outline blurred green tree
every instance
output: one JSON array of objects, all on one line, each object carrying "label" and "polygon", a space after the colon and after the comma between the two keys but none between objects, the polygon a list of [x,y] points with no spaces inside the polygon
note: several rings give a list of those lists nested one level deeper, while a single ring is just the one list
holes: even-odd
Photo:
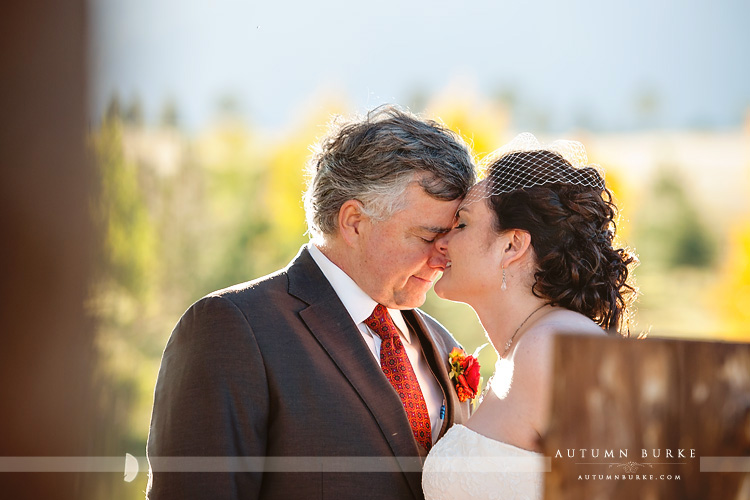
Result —
[{"label": "blurred green tree", "polygon": [[145,124],[145,120],[142,102],[140,96],[136,95],[132,99],[127,107],[122,111],[122,120],[127,124],[132,126],[141,127]]},{"label": "blurred green tree", "polygon": [[162,107],[159,120],[159,125],[164,128],[179,128],[179,113],[177,104],[174,98],[170,98],[165,101]]},{"label": "blurred green tree", "polygon": [[678,169],[663,167],[657,170],[650,191],[635,216],[633,239],[645,266],[676,268],[709,268],[715,264],[717,249],[716,237],[702,218],[699,208],[685,187],[682,174]]},{"label": "blurred green tree", "polygon": [[[96,440],[95,450],[116,456],[141,447],[143,426],[134,425],[133,408],[143,408],[143,369],[154,352],[142,349],[148,345],[143,334],[142,312],[158,297],[154,278],[158,262],[158,243],[155,225],[147,204],[138,165],[126,158],[124,147],[125,127],[118,110],[119,106],[117,99],[113,99],[101,127],[92,137],[92,145],[97,158],[99,193],[96,199],[92,200],[92,213],[99,235],[94,273],[88,306],[97,328],[95,345],[100,362],[96,382],[99,410],[99,418],[92,433]],[[121,482],[114,482],[107,476],[99,476],[101,480],[95,485],[101,498],[128,498],[131,492],[123,490]]]}]

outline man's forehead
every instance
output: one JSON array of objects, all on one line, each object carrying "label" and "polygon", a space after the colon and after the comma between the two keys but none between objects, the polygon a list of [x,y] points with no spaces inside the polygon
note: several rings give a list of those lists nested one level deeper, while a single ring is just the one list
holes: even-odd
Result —
[{"label": "man's forehead", "polygon": [[452,225],[455,214],[461,200],[442,200],[435,197],[418,188],[404,194],[409,200],[403,210],[400,211],[400,217],[407,221],[407,225],[415,229],[431,232],[444,232],[449,229]]}]

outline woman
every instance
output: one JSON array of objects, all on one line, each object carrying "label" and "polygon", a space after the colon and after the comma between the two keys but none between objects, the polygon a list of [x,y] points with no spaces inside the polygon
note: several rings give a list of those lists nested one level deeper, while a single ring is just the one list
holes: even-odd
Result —
[{"label": "woman", "polygon": [[454,228],[435,243],[450,262],[434,289],[440,297],[469,304],[477,314],[500,358],[484,399],[465,426],[456,425],[437,443],[426,460],[422,482],[427,500],[466,498],[543,498],[543,464],[539,441],[548,425],[552,370],[552,344],[554,335],[567,333],[616,334],[627,330],[627,309],[635,290],[628,282],[629,267],[636,259],[624,249],[613,249],[616,208],[597,168],[587,165],[585,152],[579,142],[559,141],[543,148],[531,134],[523,134],[501,150],[489,166],[486,178],[474,187],[458,211]]}]

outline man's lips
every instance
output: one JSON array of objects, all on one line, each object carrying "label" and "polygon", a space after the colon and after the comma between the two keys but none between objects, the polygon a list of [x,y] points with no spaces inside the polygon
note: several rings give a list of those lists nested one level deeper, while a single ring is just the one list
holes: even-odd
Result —
[{"label": "man's lips", "polygon": [[435,276],[431,278],[423,278],[418,276],[412,275],[412,277],[419,281],[430,284],[435,280],[437,276]]}]

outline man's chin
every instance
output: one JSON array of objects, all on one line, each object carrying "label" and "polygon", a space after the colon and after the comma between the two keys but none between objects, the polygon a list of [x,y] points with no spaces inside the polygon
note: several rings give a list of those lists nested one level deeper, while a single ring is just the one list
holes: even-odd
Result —
[{"label": "man's chin", "polygon": [[425,303],[426,299],[427,291],[417,293],[411,293],[407,295],[396,296],[394,300],[396,306],[387,306],[397,309],[412,309],[420,307]]},{"label": "man's chin", "polygon": [[403,303],[400,303],[397,308],[399,309],[406,310],[418,308],[422,306],[425,302],[427,297],[423,297],[423,298],[419,300],[415,300],[407,301]]}]

